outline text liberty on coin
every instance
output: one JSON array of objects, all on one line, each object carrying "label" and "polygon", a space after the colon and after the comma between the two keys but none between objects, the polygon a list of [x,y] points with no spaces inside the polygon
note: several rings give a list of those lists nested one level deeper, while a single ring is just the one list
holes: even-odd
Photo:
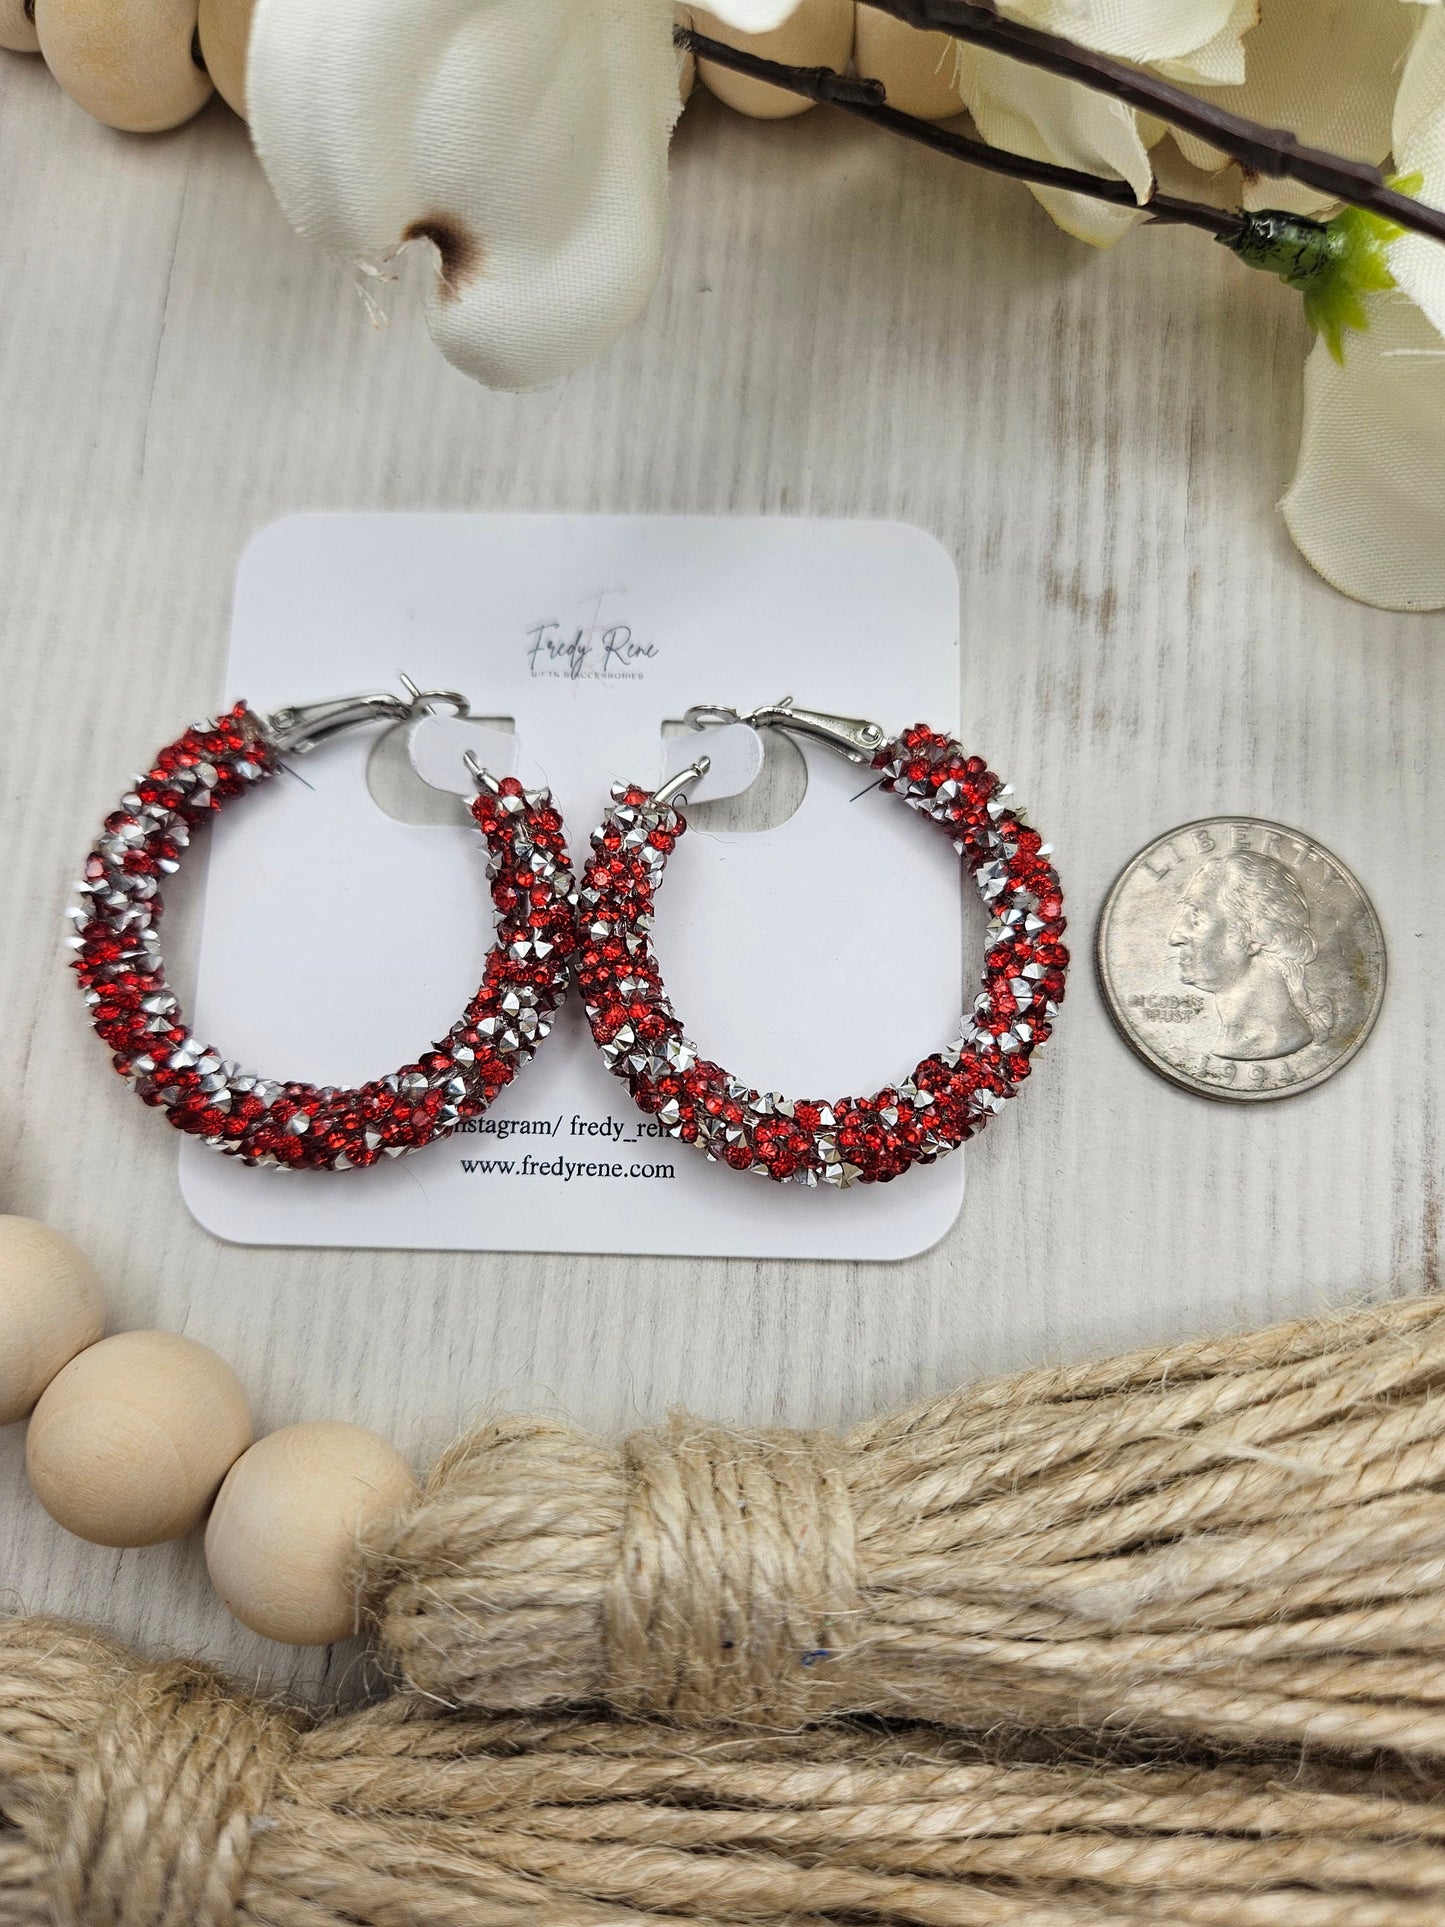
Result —
[{"label": "text liberty on coin", "polygon": [[1105,1002],[1125,1038],[1155,1070],[1186,1088],[1215,1098],[1255,1100],[1295,1095],[1331,1077],[1359,1050],[1376,1022],[1386,986],[1384,937],[1371,902],[1347,867],[1316,841],[1272,822],[1240,817],[1208,819],[1180,827],[1146,847],[1125,867],[1106,900],[1098,930],[1097,961]]}]

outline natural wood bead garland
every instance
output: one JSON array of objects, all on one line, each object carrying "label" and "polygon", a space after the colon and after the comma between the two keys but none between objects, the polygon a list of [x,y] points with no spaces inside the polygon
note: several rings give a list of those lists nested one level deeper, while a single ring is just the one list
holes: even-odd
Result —
[{"label": "natural wood bead garland", "polygon": [[416,1482],[409,1466],[388,1442],[356,1425],[322,1421],[292,1425],[263,1438],[232,1465],[211,1513],[205,1540],[209,1574],[220,1597],[243,1624],[268,1638],[291,1645],[321,1645],[347,1637],[359,1629],[359,1605],[352,1571],[357,1538],[378,1518],[401,1506],[413,1493]]},{"label": "natural wood bead garland", "polygon": [[58,1523],[93,1544],[137,1548],[183,1537],[207,1522],[206,1555],[218,1591],[238,1620],[267,1637],[297,1645],[326,1644],[360,1629],[354,1547],[384,1514],[410,1498],[416,1481],[391,1444],[361,1427],[328,1421],[290,1426],[255,1443],[246,1392],[218,1355],[189,1337],[158,1331],[127,1332],[102,1340],[105,1304],[89,1262],[59,1235],[28,1219],[0,1216],[0,1424],[30,1417],[25,1457],[32,1490]]},{"label": "natural wood bead garland", "polygon": [[194,57],[197,26],[197,0],[37,0],[35,22],[46,64],[66,94],[94,118],[123,131],[150,133],[168,130],[190,119],[211,97],[213,83]]},{"label": "natural wood bead garland", "polygon": [[27,1434],[27,1470],[33,1490],[51,1515],[76,1535],[101,1545],[138,1548],[183,1537],[201,1525],[226,1473],[251,1442],[253,1429],[245,1392],[228,1366],[205,1346],[180,1334],[141,1331],[118,1334],[80,1353],[58,1375],[39,1400]]},{"label": "natural wood bead garland", "polygon": [[0,1215],[0,1383],[0,1425],[28,1417],[48,1385],[78,1352],[95,1343],[103,1332],[105,1312],[100,1284],[88,1260],[63,1237],[33,1220]]},{"label": "natural wood bead garland", "polygon": [[[693,24],[700,33],[783,63],[846,70],[853,51],[855,7],[852,0],[802,0],[785,24],[769,32],[750,35],[738,34],[701,6],[692,8]],[[797,95],[703,60],[698,63],[699,75],[710,92],[736,110],[752,117],[766,119],[790,118],[807,111],[814,104]]]},{"label": "natural wood bead garland", "polygon": [[[34,18],[23,0],[0,0],[0,46],[19,52],[41,51],[64,92],[94,117],[125,132],[158,132],[180,125],[204,107],[214,88],[239,116],[246,117],[246,49],[256,0],[34,0]],[[746,36],[724,26],[702,7],[678,7],[677,18],[719,39],[775,59],[846,70],[851,57],[859,74],[885,83],[892,106],[923,118],[946,119],[964,111],[956,83],[956,44],[945,34],[923,32],[856,0],[804,0],[790,20],[774,32]],[[682,61],[679,86],[685,103],[699,75],[713,94],[740,113],[766,119],[791,117],[809,111],[814,102],[705,62],[699,67],[690,53]]]},{"label": "natural wood bead garland", "polygon": [[199,45],[204,64],[218,92],[238,116],[246,118],[246,66],[248,41],[256,0],[199,0],[198,25]]},{"label": "natural wood bead garland", "polygon": [[871,5],[858,4],[855,34],[854,67],[859,76],[883,82],[890,105],[900,111],[926,120],[944,120],[962,113],[963,105],[957,79],[960,43],[945,33],[921,31]]},{"label": "natural wood bead garland", "polygon": [[38,52],[40,44],[31,13],[25,0],[0,0],[0,47],[16,52],[29,53]]},{"label": "natural wood bead garland", "polygon": [[[838,1436],[787,1432],[746,1435],[683,1418],[612,1447],[550,1422],[510,1418],[485,1427],[446,1453],[414,1502],[410,1472],[387,1443],[351,1425],[295,1425],[252,1446],[244,1395],[223,1363],[193,1341],[161,1333],[128,1333],[81,1350],[38,1397],[28,1447],[35,1489],[61,1522],[102,1543],[139,1545],[193,1528],[226,1474],[206,1538],[216,1588],[246,1625],[296,1644],[331,1641],[369,1619],[410,1686],[441,1703],[504,1711],[607,1701],[621,1714],[779,1730],[842,1714],[924,1717],[960,1729],[1115,1729],[1217,1743],[1409,1753],[1439,1771],[1445,1749],[1439,1678],[1445,1619],[1445,1299],[1429,1298],[985,1384]],[[79,1331],[97,1320],[78,1255],[39,1228],[0,1219],[0,1359],[18,1351],[51,1276],[85,1308]],[[29,1365],[18,1376],[20,1406],[36,1391]]]}]

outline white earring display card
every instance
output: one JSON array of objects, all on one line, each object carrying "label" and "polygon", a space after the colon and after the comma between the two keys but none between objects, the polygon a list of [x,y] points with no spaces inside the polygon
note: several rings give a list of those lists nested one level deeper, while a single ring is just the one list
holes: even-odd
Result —
[{"label": "white earring display card", "polygon": [[[928,534],[902,525],[753,519],[331,514],[292,517],[259,534],[240,567],[225,700],[243,697],[258,711],[414,683],[467,696],[476,722],[440,711],[415,726],[398,779],[397,732],[360,728],[325,742],[212,826],[195,1010],[197,1032],[265,1076],[351,1086],[413,1062],[458,1019],[476,990],[493,933],[484,844],[465,807],[475,788],[462,754],[554,794],[579,872],[616,780],[655,787],[709,746],[715,763],[658,891],[653,941],[672,1002],[701,1050],[753,1088],[828,1100],[892,1085],[955,1035],[978,973],[963,934],[968,879],[946,836],[878,788],[870,769],[802,739],[807,781],[796,810],[767,829],[735,828],[737,806],[705,804],[745,789],[777,742],[720,719],[700,735],[681,728],[688,708],[751,710],[792,695],[800,707],[880,722],[888,737],[919,720],[952,730],[959,714],[958,584],[951,560]],[[891,1184],[812,1189],[762,1180],[711,1162],[638,1111],[593,1044],[574,989],[550,1035],[487,1115],[419,1153],[346,1173],[241,1168],[190,1140],[181,1146],[182,1195],[200,1223],[225,1239],[252,1244],[895,1260],[926,1250],[954,1223],[964,1198],[962,1152]]]}]

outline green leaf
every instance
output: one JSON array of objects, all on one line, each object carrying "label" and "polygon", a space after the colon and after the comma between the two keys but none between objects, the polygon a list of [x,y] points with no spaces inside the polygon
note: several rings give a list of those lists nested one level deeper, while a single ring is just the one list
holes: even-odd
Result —
[{"label": "green leaf", "polygon": [[[1389,250],[1405,231],[1386,217],[1350,205],[1326,223],[1275,209],[1247,215],[1242,233],[1227,243],[1246,264],[1274,273],[1303,295],[1307,320],[1326,341],[1335,360],[1343,363],[1347,333],[1366,331],[1370,320],[1363,296],[1392,290],[1397,284],[1389,265]],[[1418,194],[1424,177],[1414,175],[1393,180],[1391,186],[1404,193]]]}]

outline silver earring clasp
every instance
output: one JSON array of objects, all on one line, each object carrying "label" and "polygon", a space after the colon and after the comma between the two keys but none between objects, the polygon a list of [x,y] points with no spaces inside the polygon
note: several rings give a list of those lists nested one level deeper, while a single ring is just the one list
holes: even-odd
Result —
[{"label": "silver earring clasp", "polygon": [[685,720],[696,729],[739,722],[755,729],[774,728],[822,742],[854,763],[871,762],[887,740],[884,728],[876,722],[798,708],[790,696],[747,713],[723,706],[699,705],[687,710]]},{"label": "silver earring clasp", "polygon": [[466,718],[472,714],[469,699],[458,691],[422,689],[405,674],[399,678],[404,693],[374,692],[282,707],[264,719],[266,730],[278,751],[290,755],[306,754],[337,734],[359,727],[382,722],[401,723],[415,720],[440,708],[449,708],[457,717]]}]

